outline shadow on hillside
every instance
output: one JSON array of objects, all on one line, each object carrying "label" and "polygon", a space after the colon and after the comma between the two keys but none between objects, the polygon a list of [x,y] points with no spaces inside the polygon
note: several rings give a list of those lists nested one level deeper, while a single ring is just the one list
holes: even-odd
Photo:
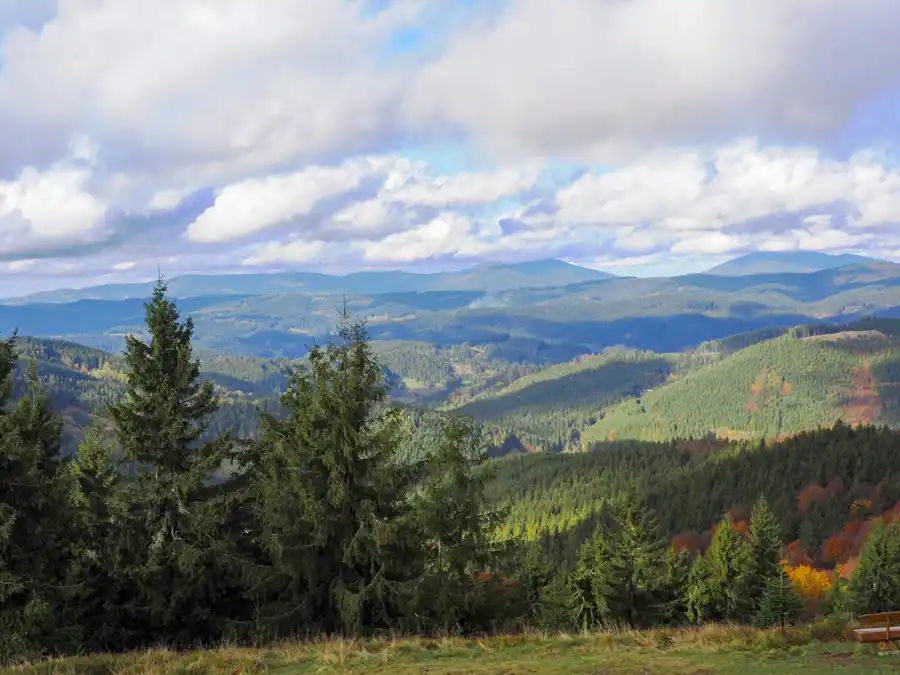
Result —
[{"label": "shadow on hillside", "polygon": [[537,408],[545,411],[587,406],[595,406],[599,409],[626,397],[640,395],[645,388],[656,386],[662,382],[671,370],[672,363],[660,357],[643,361],[615,361],[550,380],[540,381],[517,390],[493,397],[472,401],[460,407],[457,412],[483,420],[496,420],[511,414]]},{"label": "shadow on hillside", "polygon": [[393,340],[424,340],[440,345],[467,343],[501,343],[519,337],[546,343],[550,346],[562,344],[588,352],[598,352],[605,348],[619,346],[662,352],[680,351],[706,341],[723,338],[765,327],[790,326],[817,321],[810,317],[798,314],[775,314],[752,320],[733,317],[712,317],[702,314],[685,314],[663,317],[633,317],[604,321],[555,321],[513,314],[482,311],[469,311],[446,317],[429,316],[407,322],[382,324],[369,326],[372,339]]}]

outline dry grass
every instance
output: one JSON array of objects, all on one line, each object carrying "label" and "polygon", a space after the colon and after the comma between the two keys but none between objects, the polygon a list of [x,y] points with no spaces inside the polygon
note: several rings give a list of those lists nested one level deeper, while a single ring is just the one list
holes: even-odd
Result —
[{"label": "dry grass", "polygon": [[769,673],[773,675],[840,672],[846,675],[899,672],[900,658],[875,656],[874,650],[846,643],[841,627],[824,625],[767,631],[735,626],[714,626],[692,629],[640,631],[613,631],[585,634],[529,634],[497,636],[481,639],[446,638],[386,638],[366,640],[331,639],[308,642],[289,642],[257,649],[228,646],[203,651],[179,652],[163,649],[120,655],[101,655],[48,661],[0,670],[0,675],[253,675],[268,673],[276,675],[297,675],[337,673],[407,675],[414,673],[457,673],[490,674],[544,673],[551,675],[618,673],[724,674]]}]

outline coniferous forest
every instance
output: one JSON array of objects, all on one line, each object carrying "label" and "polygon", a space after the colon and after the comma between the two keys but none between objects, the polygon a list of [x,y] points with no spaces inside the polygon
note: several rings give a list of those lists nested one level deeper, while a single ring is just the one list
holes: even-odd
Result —
[{"label": "coniferous forest", "polygon": [[212,380],[202,378],[190,318],[182,318],[160,279],[146,308],[146,339],[126,338],[121,394],[108,404],[106,423],[93,426],[74,453],[63,452],[62,423],[31,362],[21,366],[17,336],[0,343],[0,661],[12,661],[51,654],[127,650],[162,644],[183,647],[234,641],[259,643],[286,637],[444,632],[473,634],[534,628],[566,630],[627,625],[641,627],[727,621],[772,626],[830,613],[842,617],[900,607],[900,526],[897,515],[900,444],[892,431],[841,424],[772,444],[737,443],[713,451],[695,443],[611,444],[580,455],[537,454],[489,461],[481,427],[465,416],[441,414],[437,428],[391,403],[383,369],[363,326],[343,313],[336,341],[313,347],[307,360],[289,371],[277,416],[263,411],[252,438],[212,424],[221,403]]}]

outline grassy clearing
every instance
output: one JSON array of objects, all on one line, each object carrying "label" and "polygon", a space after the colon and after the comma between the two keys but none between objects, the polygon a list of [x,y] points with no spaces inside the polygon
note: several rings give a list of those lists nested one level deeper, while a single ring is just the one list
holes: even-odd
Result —
[{"label": "grassy clearing", "polygon": [[258,649],[224,647],[212,650],[180,653],[162,649],[117,656],[105,655],[49,661],[31,665],[0,669],[0,675],[262,675],[296,675],[342,673],[358,675],[410,675],[414,673],[508,675],[535,673],[550,675],[610,674],[735,675],[792,675],[838,673],[845,675],[895,673],[900,669],[900,656],[878,656],[874,648],[849,644],[839,632],[807,628],[793,629],[784,632],[722,626],[691,630],[607,633],[584,635],[527,635],[494,637],[481,640],[452,638],[434,639],[333,640],[308,643],[291,643]]}]

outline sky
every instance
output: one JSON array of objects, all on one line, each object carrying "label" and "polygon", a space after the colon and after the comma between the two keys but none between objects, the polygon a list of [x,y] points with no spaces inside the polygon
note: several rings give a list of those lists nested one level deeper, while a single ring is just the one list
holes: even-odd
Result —
[{"label": "sky", "polygon": [[289,0],[0,0],[0,293],[9,294],[200,272],[310,270],[336,274],[368,268],[426,271],[553,257],[619,274],[658,276],[698,271],[750,251],[856,252],[900,262],[900,40],[900,2],[893,0]]}]

